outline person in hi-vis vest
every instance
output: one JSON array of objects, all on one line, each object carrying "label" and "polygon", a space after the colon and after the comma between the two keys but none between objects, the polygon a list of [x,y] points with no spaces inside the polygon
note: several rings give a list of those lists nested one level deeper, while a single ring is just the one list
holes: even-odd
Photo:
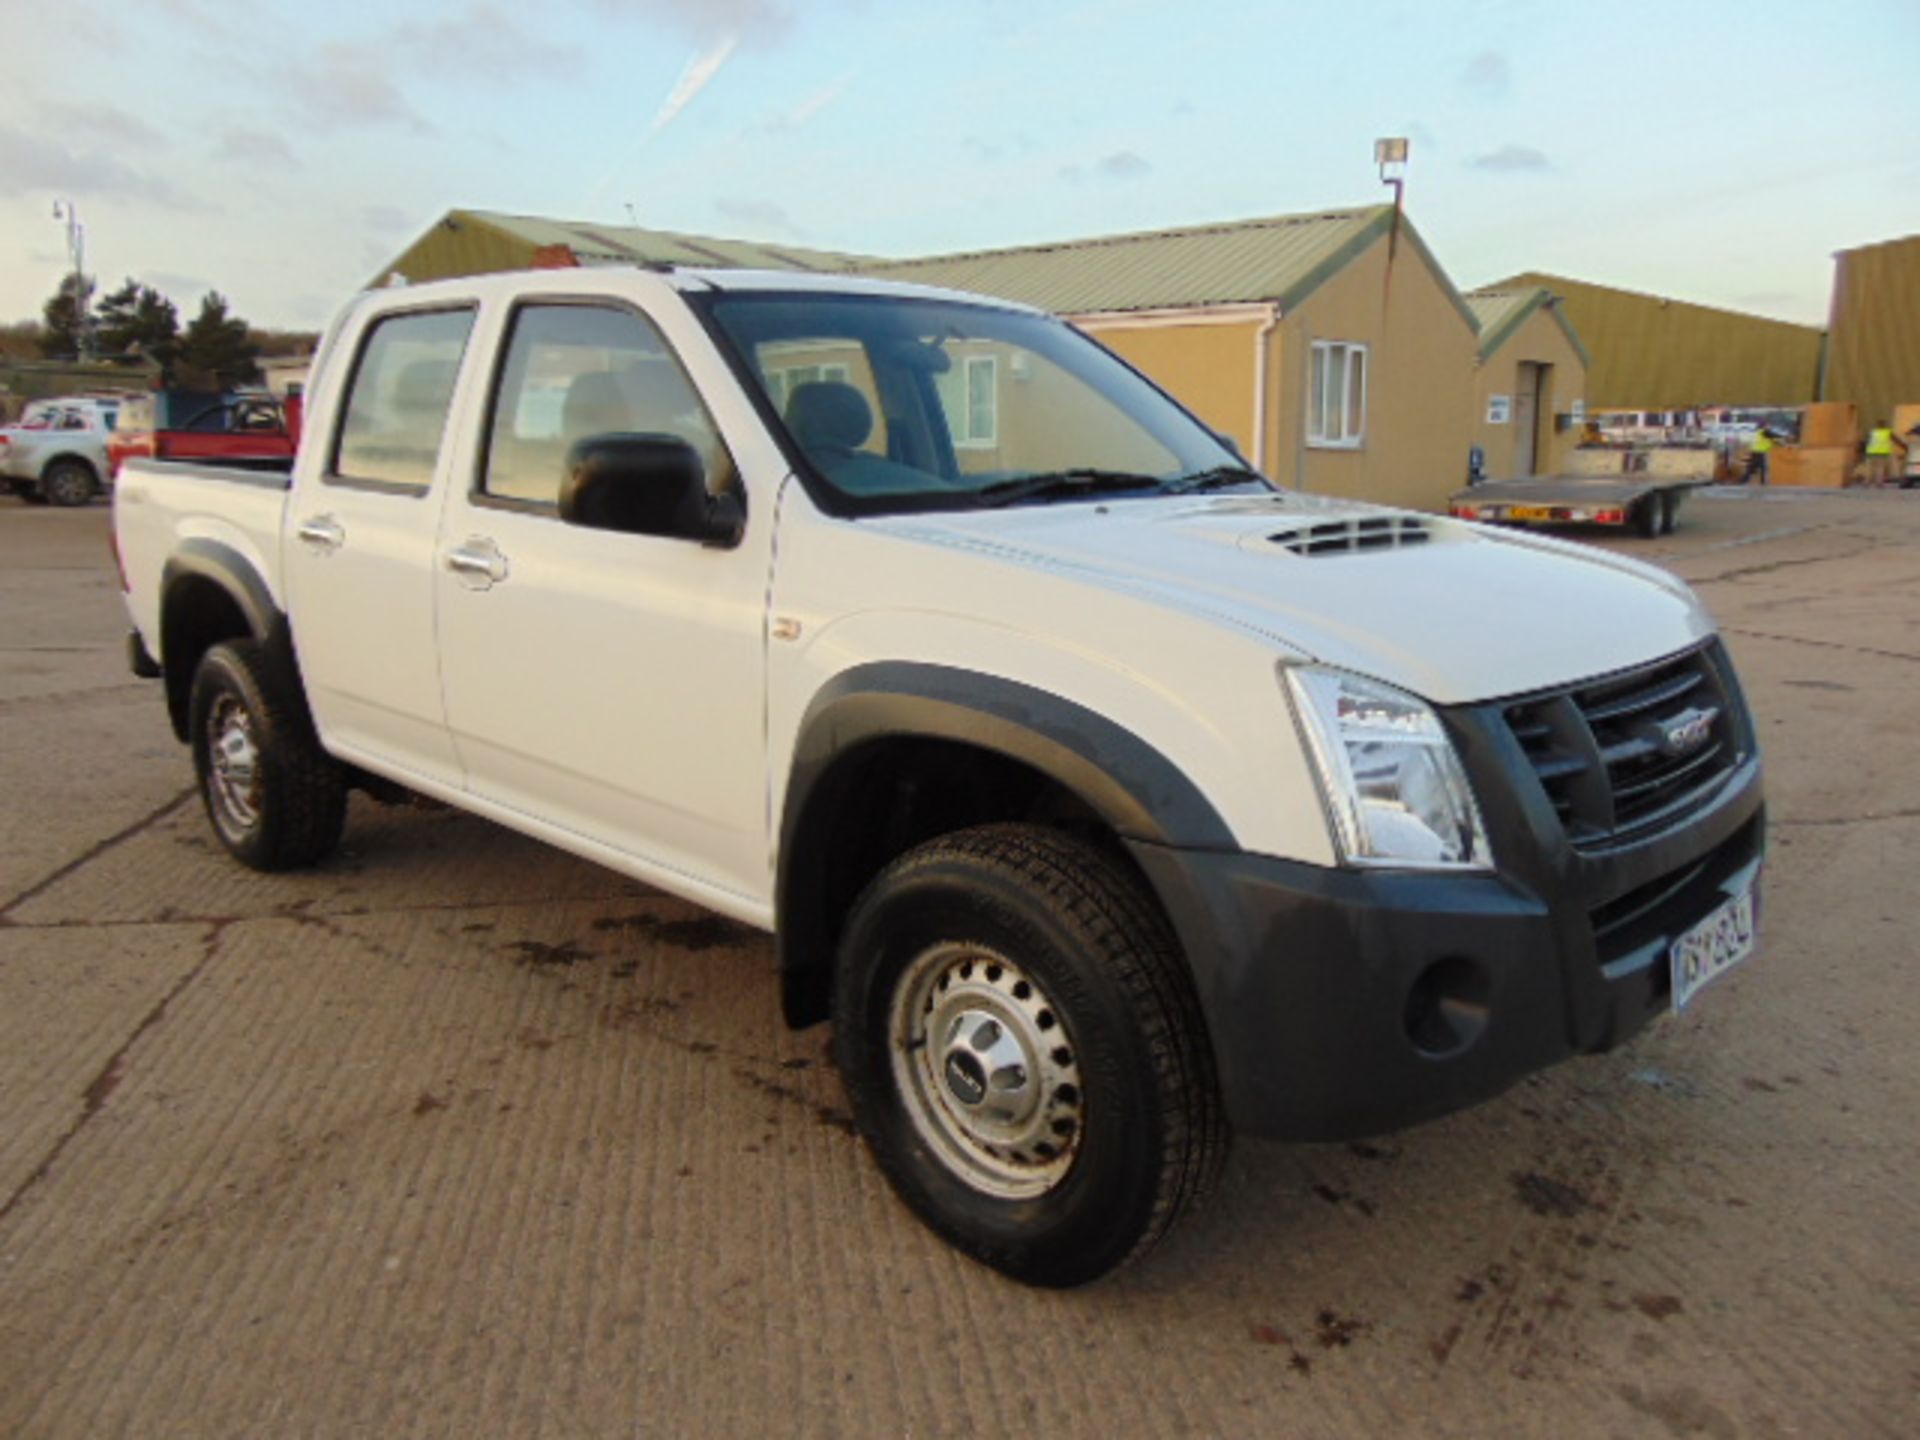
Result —
[{"label": "person in hi-vis vest", "polygon": [[1762,427],[1756,434],[1749,447],[1742,483],[1755,483],[1766,485],[1768,481],[1770,454],[1773,444],[1773,437],[1767,428]]},{"label": "person in hi-vis vest", "polygon": [[1905,443],[1896,438],[1890,425],[1882,424],[1870,429],[1865,445],[1865,464],[1864,483],[1871,485],[1886,485],[1892,480],[1894,473],[1894,457],[1896,444],[1903,452],[1906,448]]}]

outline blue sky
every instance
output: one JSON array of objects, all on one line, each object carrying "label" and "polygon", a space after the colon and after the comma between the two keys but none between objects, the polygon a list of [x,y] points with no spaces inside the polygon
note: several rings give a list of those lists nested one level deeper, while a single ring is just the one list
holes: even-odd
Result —
[{"label": "blue sky", "polygon": [[65,264],[53,199],[74,199],[88,228],[89,266],[109,288],[129,273],[162,288],[189,314],[212,285],[257,324],[313,326],[446,209],[488,208],[903,256],[1370,203],[1382,197],[1370,156],[1377,135],[1411,136],[1408,211],[1462,289],[1532,268],[1815,323],[1825,316],[1833,250],[1920,231],[1920,4],[1907,0],[1710,3],[1237,3],[1233,0],[974,0],[964,5],[874,0],[546,0],[546,4],[167,0],[0,0],[10,79],[0,99],[0,320],[37,314]]}]

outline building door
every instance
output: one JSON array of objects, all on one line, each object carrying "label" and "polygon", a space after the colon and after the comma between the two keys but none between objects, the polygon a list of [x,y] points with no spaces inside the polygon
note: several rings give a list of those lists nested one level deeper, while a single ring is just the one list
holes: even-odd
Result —
[{"label": "building door", "polygon": [[1534,362],[1520,362],[1517,367],[1516,383],[1513,407],[1514,452],[1513,479],[1527,478],[1537,473],[1539,419],[1545,366]]}]

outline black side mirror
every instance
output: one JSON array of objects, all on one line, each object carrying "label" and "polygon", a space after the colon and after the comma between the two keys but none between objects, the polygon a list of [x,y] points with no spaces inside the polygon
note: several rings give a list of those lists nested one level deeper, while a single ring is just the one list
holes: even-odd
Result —
[{"label": "black side mirror", "polygon": [[697,451],[682,439],[662,434],[607,433],[584,437],[569,448],[558,500],[559,514],[565,523],[609,531],[690,539],[709,546],[729,548],[739,543],[744,531],[746,513],[736,493],[710,494],[706,488],[703,463]]},{"label": "black side mirror", "polygon": [[1222,431],[1214,430],[1209,427],[1211,434],[1243,465],[1252,468],[1234,437]]}]

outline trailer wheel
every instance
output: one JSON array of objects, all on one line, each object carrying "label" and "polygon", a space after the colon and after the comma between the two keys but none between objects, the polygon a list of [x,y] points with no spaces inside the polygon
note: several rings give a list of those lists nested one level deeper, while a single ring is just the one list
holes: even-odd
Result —
[{"label": "trailer wheel", "polygon": [[1655,539],[1663,533],[1663,517],[1664,509],[1658,494],[1651,494],[1642,498],[1634,507],[1633,527],[1642,538]]},{"label": "trailer wheel", "polygon": [[1024,1283],[1060,1288],[1089,1282],[1147,1250],[1210,1186],[1225,1159],[1227,1128],[1197,998],[1178,944],[1139,880],[1095,846],[1042,826],[997,823],[936,838],[895,860],[869,885],[850,915],[838,962],[833,1014],[835,1054],[862,1132],[896,1191],[926,1224],[966,1253]]},{"label": "trailer wheel", "polygon": [[1682,501],[1682,491],[1666,491],[1659,496],[1661,517],[1660,523],[1662,535],[1672,535],[1677,527],[1677,517]]}]

